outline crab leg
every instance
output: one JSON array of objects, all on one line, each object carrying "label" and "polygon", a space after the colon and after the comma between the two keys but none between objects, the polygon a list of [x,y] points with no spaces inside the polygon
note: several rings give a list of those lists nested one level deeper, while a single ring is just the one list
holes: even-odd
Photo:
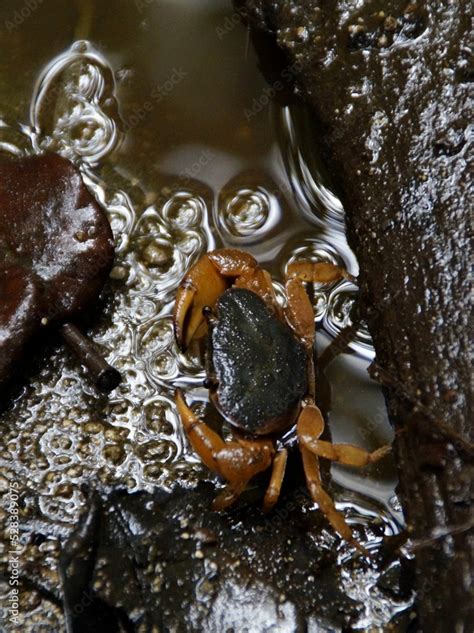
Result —
[{"label": "crab leg", "polygon": [[312,449],[312,442],[317,441],[324,430],[324,420],[319,408],[312,404],[308,404],[301,410],[297,425],[297,433],[308,489],[312,499],[316,502],[323,513],[334,528],[342,537],[360,550],[366,552],[364,548],[354,539],[352,532],[345,520],[344,515],[337,510],[331,498],[323,488],[320,473],[318,456]]},{"label": "crab leg", "polygon": [[235,249],[222,249],[217,249],[209,253],[207,256],[222,276],[236,278],[240,276],[245,270],[258,268],[258,263],[249,253]]},{"label": "crab leg", "polygon": [[288,454],[287,449],[283,449],[278,452],[273,461],[271,479],[264,498],[263,506],[264,512],[268,512],[273,508],[279,497],[285,473]]},{"label": "crab leg", "polygon": [[249,254],[245,252],[232,249],[218,249],[209,254],[210,259],[222,275],[228,277],[233,277],[235,286],[247,289],[252,291],[273,307],[277,308],[278,306],[270,274],[259,266],[256,260]]},{"label": "crab leg", "polygon": [[218,452],[215,456],[219,469],[219,474],[229,482],[225,490],[214,500],[213,510],[221,510],[232,504],[240,495],[254,476],[270,467],[274,453],[273,442],[266,440],[244,441],[238,441],[226,443],[224,448]]},{"label": "crab leg", "polygon": [[295,277],[287,280],[285,286],[287,298],[287,308],[286,313],[287,319],[293,329],[299,338],[302,339],[308,349],[312,350],[315,336],[314,311],[310,300],[303,283],[300,279]]},{"label": "crab leg", "polygon": [[299,442],[307,450],[317,456],[344,464],[358,467],[362,467],[379,460],[390,452],[391,447],[387,445],[375,450],[371,452],[351,444],[333,444],[319,439],[324,430],[324,421],[321,413],[319,409],[313,405],[304,408],[300,416],[297,429]]},{"label": "crab leg", "polygon": [[390,445],[383,446],[371,452],[356,446],[349,444],[334,444],[312,438],[304,437],[301,441],[307,450],[320,457],[346,465],[361,467],[374,463],[378,461],[390,453],[391,449]]},{"label": "crab leg", "polygon": [[281,310],[278,303],[270,275],[266,270],[259,268],[246,271],[236,279],[235,284],[236,287],[245,288],[252,291],[259,296],[271,307],[278,312]]},{"label": "crab leg", "polygon": [[308,396],[313,399],[315,396],[315,372],[313,354],[315,335],[314,310],[304,286],[303,282],[297,278],[287,279],[285,287],[287,299],[287,306],[285,312],[287,321],[298,337],[305,345],[307,352]]},{"label": "crab leg", "polygon": [[250,480],[257,474],[267,469],[271,465],[274,453],[273,443],[268,440],[259,440],[249,441],[241,439],[227,443],[194,414],[185,401],[181,391],[177,389],[176,400],[179,414],[192,446],[203,462],[209,469],[222,477],[228,482],[228,486],[216,499],[213,506],[216,510],[224,509],[233,503],[243,491]]},{"label": "crab leg", "polygon": [[364,547],[355,539],[349,526],[346,522],[344,515],[337,510],[331,497],[323,488],[321,478],[318,458],[304,447],[300,444],[300,448],[308,490],[314,502],[317,503],[321,511],[338,534],[343,538],[365,554],[368,554]]},{"label": "crab leg", "polygon": [[346,279],[356,283],[356,279],[344,268],[331,263],[324,262],[298,261],[292,263],[288,266],[287,273],[287,278],[298,278],[304,282],[331,283],[338,281],[342,279]]},{"label": "crab leg", "polygon": [[178,411],[182,422],[194,451],[198,454],[202,461],[211,471],[220,474],[219,468],[214,456],[226,445],[221,437],[198,418],[186,403],[181,390],[177,390],[176,395],[176,402]]},{"label": "crab leg", "polygon": [[325,283],[334,282],[344,278],[355,281],[354,277],[347,272],[344,268],[327,262],[298,261],[289,265],[287,271],[286,292],[288,300],[287,317],[291,325],[299,337],[303,339],[307,346],[312,348],[314,341],[315,330],[314,323],[314,311],[304,286],[305,282],[314,282]]}]

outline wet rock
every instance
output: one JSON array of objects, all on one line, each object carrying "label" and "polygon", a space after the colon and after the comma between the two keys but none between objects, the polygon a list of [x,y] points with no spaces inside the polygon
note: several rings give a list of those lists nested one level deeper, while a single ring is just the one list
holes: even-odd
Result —
[{"label": "wet rock", "polygon": [[44,338],[44,333],[50,328],[79,316],[96,301],[113,263],[114,255],[113,237],[106,215],[87,189],[77,168],[69,161],[57,155],[48,155],[6,160],[0,163],[0,297],[0,385],[9,381],[31,343]]},{"label": "wet rock", "polygon": [[[362,605],[346,596],[341,585],[340,546],[335,538],[321,535],[321,513],[310,511],[305,493],[294,491],[285,498],[278,511],[269,516],[257,511],[250,513],[241,507],[226,513],[208,511],[215,493],[214,486],[202,484],[195,490],[178,489],[172,493],[158,491],[153,494],[116,491],[103,498],[95,497],[74,533],[64,546],[60,564],[65,613],[69,633],[98,630],[95,618],[99,617],[115,631],[162,631],[220,633],[224,631],[254,632],[337,631],[348,630],[361,613]],[[386,576],[383,588],[398,593],[397,578],[392,582]],[[356,558],[347,564],[363,567],[368,564]]]},{"label": "wet rock", "polygon": [[397,429],[396,450],[400,480],[400,496],[409,527],[418,544],[416,548],[418,602],[423,631],[458,631],[474,617],[469,589],[472,579],[472,412],[470,322],[473,296],[469,276],[471,246],[470,229],[473,189],[468,185],[472,156],[470,66],[469,58],[470,16],[466,5],[443,0],[408,2],[404,0],[348,2],[344,1],[243,1],[249,22],[274,38],[292,67],[297,90],[313,107],[320,128],[325,157],[345,205],[350,243],[360,261],[361,312],[369,327],[377,355],[371,374],[385,386],[389,411]]}]

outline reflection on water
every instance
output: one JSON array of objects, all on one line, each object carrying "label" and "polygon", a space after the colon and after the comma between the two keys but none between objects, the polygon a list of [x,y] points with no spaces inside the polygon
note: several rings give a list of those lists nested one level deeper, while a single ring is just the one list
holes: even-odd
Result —
[{"label": "reflection on water", "polygon": [[[273,274],[278,294],[288,262],[301,257],[344,264],[355,275],[358,265],[344,238],[343,209],[315,155],[309,116],[301,106],[284,107],[273,103],[249,119],[245,109],[266,89],[242,25],[222,31],[228,4],[214,0],[199,8],[192,3],[149,3],[140,12],[133,4],[116,6],[124,15],[112,21],[97,2],[85,38],[67,45],[68,29],[59,43],[41,41],[36,79],[26,78],[22,89],[11,95],[4,84],[14,70],[2,67],[0,96],[18,100],[18,109],[0,111],[0,152],[21,155],[48,150],[62,154],[78,163],[88,185],[107,210],[117,243],[117,257],[108,292],[108,307],[91,334],[108,351],[108,359],[123,372],[123,384],[107,399],[99,399],[64,349],[59,348],[4,418],[2,464],[24,487],[24,519],[71,526],[85,503],[81,484],[93,481],[105,486],[119,484],[133,491],[158,485],[170,488],[176,480],[192,483],[208,475],[186,445],[172,399],[173,387],[178,384],[189,390],[188,396],[204,403],[208,395],[202,387],[203,371],[198,359],[179,354],[173,341],[170,314],[175,291],[183,274],[204,252],[217,246],[235,246],[248,248]],[[374,352],[363,323],[349,345],[351,353],[340,355],[327,369],[333,398],[329,419],[333,438],[373,448],[392,440],[381,393],[365,372]],[[370,548],[378,546],[370,533],[373,520],[385,525],[387,535],[399,531],[402,517],[393,504],[395,479],[390,463],[359,474],[343,468],[333,468],[339,506],[350,509]],[[347,281],[329,287],[315,286],[312,291],[321,348],[351,322],[358,289]],[[363,625],[386,623],[402,606],[372,593]],[[53,584],[55,543],[51,543],[51,555],[25,545],[24,557],[44,566]],[[375,586],[376,578],[357,578],[348,570],[344,582],[348,594]],[[6,39],[17,50],[35,30],[33,21],[26,21]],[[59,11],[57,20],[71,20],[65,3],[55,2],[37,12]],[[364,494],[357,498],[349,490]]]}]

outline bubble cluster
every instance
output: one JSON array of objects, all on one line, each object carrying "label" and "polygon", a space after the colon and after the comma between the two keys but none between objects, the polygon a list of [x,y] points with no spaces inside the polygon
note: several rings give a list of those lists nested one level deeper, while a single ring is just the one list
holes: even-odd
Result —
[{"label": "bubble cluster", "polygon": [[34,135],[35,149],[42,151],[46,150],[60,153],[68,158],[93,165],[112,151],[118,142],[117,119],[117,103],[114,96],[115,85],[113,73],[107,61],[86,41],[75,42],[70,50],[54,59],[44,70],[38,81],[31,105],[31,119]]}]

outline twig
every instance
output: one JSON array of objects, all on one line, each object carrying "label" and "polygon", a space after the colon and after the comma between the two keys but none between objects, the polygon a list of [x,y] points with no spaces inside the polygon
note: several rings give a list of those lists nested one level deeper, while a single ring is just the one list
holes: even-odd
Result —
[{"label": "twig", "polygon": [[121,381],[121,375],[117,370],[107,363],[93,342],[78,330],[76,326],[70,323],[66,323],[60,327],[60,333],[64,340],[85,366],[87,367],[96,386],[101,392],[108,393],[117,387]]}]

